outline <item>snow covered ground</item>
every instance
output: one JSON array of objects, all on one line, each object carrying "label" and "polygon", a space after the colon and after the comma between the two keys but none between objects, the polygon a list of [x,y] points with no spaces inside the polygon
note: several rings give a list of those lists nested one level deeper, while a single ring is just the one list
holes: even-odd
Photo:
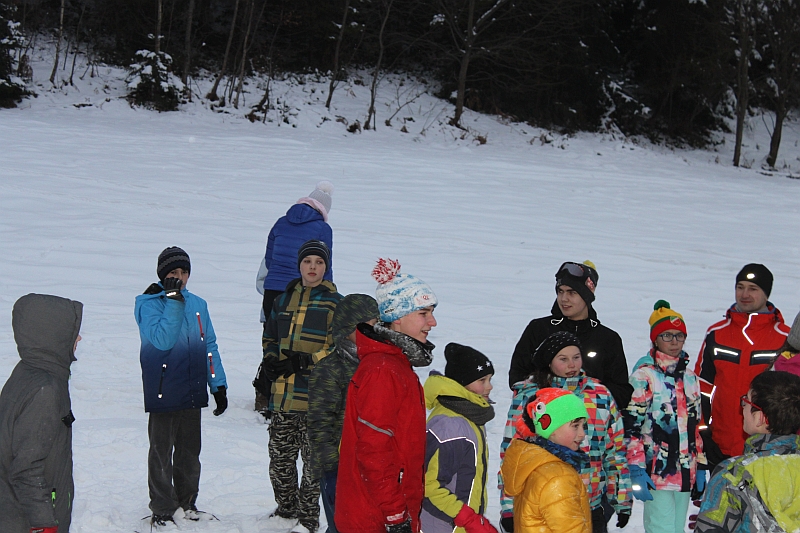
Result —
[{"label": "snow covered ground", "polygon": [[[18,360],[9,318],[14,300],[28,292],[53,293],[85,303],[82,337],[72,378],[76,491],[72,533],[131,532],[148,512],[146,469],[147,435],[138,360],[139,338],[133,315],[134,297],[155,280],[156,255],[166,246],[179,245],[190,253],[193,266],[189,289],[208,300],[230,386],[228,411],[220,418],[204,411],[201,491],[197,506],[214,513],[220,521],[181,526],[187,531],[278,533],[264,518],[275,505],[269,482],[266,427],[253,409],[252,379],[261,356],[258,295],[253,284],[269,227],[300,197],[309,193],[319,179],[330,179],[336,187],[330,219],[334,232],[334,277],[341,293],[375,293],[370,271],[377,257],[398,258],[406,271],[428,281],[439,297],[433,368],[443,370],[443,347],[453,340],[485,351],[499,369],[495,381],[496,418],[488,426],[491,446],[490,471],[497,472],[499,443],[511,394],[505,385],[511,351],[529,319],[548,314],[554,300],[554,271],[564,260],[593,260],[600,274],[595,307],[602,322],[621,333],[630,365],[647,350],[649,314],[656,299],[667,299],[686,319],[690,332],[685,348],[695,358],[705,330],[733,301],[734,274],[747,262],[764,262],[776,275],[772,299],[790,322],[800,307],[800,250],[796,245],[800,181],[786,177],[800,174],[800,122],[786,124],[777,173],[758,170],[769,145],[761,117],[752,120],[744,155],[754,169],[731,167],[730,138],[715,151],[669,150],[606,135],[559,136],[521,124],[466,112],[467,134],[445,125],[452,107],[424,92],[402,108],[387,127],[383,121],[423,89],[413,80],[396,77],[381,90],[377,131],[350,134],[344,125],[366,116],[367,88],[353,83],[338,87],[330,113],[324,107],[325,83],[278,82],[273,89],[285,111],[271,111],[268,123],[251,123],[242,116],[261,94],[251,79],[246,106],[216,114],[199,98],[176,113],[160,114],[132,108],[124,101],[120,70],[100,67],[99,77],[76,80],[77,86],[50,90],[47,61],[36,66],[39,96],[0,114],[0,376],[3,382]],[[493,477],[490,481],[490,518],[497,524],[499,504]],[[641,532],[641,504],[636,504],[628,532]],[[201,80],[198,95],[210,85]]]}]

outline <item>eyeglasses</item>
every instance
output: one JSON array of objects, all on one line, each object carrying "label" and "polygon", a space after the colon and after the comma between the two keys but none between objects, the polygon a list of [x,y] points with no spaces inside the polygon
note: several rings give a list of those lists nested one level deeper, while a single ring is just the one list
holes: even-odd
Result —
[{"label": "eyeglasses", "polygon": [[762,411],[762,409],[755,404],[749,399],[747,398],[747,394],[745,394],[740,397],[740,405],[743,410],[745,406],[745,405],[749,405],[752,412],[753,411]]},{"label": "eyeglasses", "polygon": [[680,342],[685,342],[687,335],[683,332],[675,334],[667,332],[657,335],[661,338],[666,342],[670,342],[674,339]]}]

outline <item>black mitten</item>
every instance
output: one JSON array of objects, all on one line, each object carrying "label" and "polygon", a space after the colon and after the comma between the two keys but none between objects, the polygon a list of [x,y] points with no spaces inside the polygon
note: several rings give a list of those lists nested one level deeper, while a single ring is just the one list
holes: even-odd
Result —
[{"label": "black mitten", "polygon": [[174,300],[184,302],[185,300],[180,290],[182,285],[182,281],[178,278],[171,277],[173,278],[166,278],[162,283],[165,293],[166,297]]},{"label": "black mitten", "polygon": [[216,416],[222,415],[227,408],[228,404],[227,398],[226,387],[224,386],[220,386],[217,391],[213,393],[217,408],[213,410],[213,414]]},{"label": "black mitten", "polygon": [[630,511],[624,512],[617,512],[617,522],[616,526],[621,529],[625,527],[628,523],[630,519],[631,515]]},{"label": "black mitten", "polygon": [[277,379],[277,373],[273,375],[267,367],[267,361],[263,359],[258,368],[257,374],[252,383],[257,392],[264,396],[269,396],[271,392],[271,382]]},{"label": "black mitten", "polygon": [[500,522],[502,529],[508,533],[514,533],[514,527],[513,516],[507,516],[505,517],[501,517]]}]

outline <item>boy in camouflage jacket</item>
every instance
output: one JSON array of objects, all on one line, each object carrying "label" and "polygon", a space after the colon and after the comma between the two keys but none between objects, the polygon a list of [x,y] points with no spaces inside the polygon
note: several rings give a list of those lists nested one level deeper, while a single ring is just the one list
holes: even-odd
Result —
[{"label": "boy in camouflage jacket", "polygon": [[332,330],[335,347],[333,351],[319,362],[311,373],[309,381],[308,424],[308,433],[311,450],[311,475],[320,481],[322,500],[328,524],[327,533],[336,533],[334,518],[335,496],[340,444],[348,385],[358,366],[359,360],[356,352],[355,337],[356,325],[360,323],[375,324],[379,316],[378,304],[373,297],[362,294],[352,294],[345,297],[339,302],[333,315]]}]

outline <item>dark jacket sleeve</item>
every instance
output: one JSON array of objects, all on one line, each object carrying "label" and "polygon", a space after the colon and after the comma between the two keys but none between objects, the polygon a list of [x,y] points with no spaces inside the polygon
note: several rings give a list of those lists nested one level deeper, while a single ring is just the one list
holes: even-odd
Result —
[{"label": "dark jacket sleeve", "polygon": [[307,422],[311,453],[310,466],[314,477],[320,479],[323,473],[337,468],[339,460],[339,447],[341,435],[344,399],[347,383],[345,381],[343,390],[341,383],[345,378],[343,374],[334,362],[336,354],[332,353],[315,366],[310,375],[309,382],[309,394]]},{"label": "dark jacket sleeve", "polygon": [[52,497],[52,483],[45,479],[45,461],[50,453],[56,436],[56,432],[63,429],[63,424],[58,415],[60,411],[55,387],[45,385],[39,389],[21,411],[14,424],[12,448],[13,456],[8,470],[9,481],[26,517],[32,527],[51,527],[57,525]]},{"label": "dark jacket sleeve", "polygon": [[617,334],[608,362],[609,366],[608,370],[604,373],[606,377],[602,382],[613,396],[618,408],[620,412],[624,411],[630,401],[633,392],[633,388],[629,382],[629,373],[626,359],[621,339]]},{"label": "dark jacket sleeve", "polygon": [[516,383],[525,379],[533,373],[533,353],[538,346],[541,340],[537,341],[536,328],[535,321],[531,321],[525,329],[516,346],[512,355],[509,372],[509,387]]}]

